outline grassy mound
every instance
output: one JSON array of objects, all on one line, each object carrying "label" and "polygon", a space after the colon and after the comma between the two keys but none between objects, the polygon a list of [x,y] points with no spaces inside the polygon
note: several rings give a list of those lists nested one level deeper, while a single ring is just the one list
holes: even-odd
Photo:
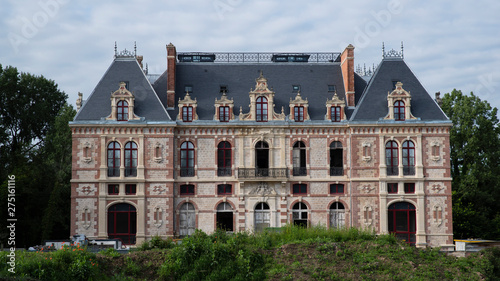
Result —
[{"label": "grassy mound", "polygon": [[7,251],[0,254],[0,278],[20,280],[500,280],[500,249],[491,249],[466,258],[457,258],[445,255],[437,249],[418,249],[398,241],[393,236],[387,235],[376,236],[372,233],[355,229],[331,230],[320,227],[306,229],[288,226],[279,230],[255,234],[242,233],[230,234],[220,231],[208,235],[200,231],[176,244],[170,240],[163,240],[157,237],[127,254],[120,254],[111,249],[96,254],[90,253],[79,247],[66,248],[53,253],[40,253],[20,252],[16,253],[16,275],[7,271]]}]

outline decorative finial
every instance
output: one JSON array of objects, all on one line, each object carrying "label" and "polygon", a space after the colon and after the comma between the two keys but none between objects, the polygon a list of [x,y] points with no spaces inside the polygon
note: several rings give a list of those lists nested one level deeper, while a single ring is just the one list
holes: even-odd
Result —
[{"label": "decorative finial", "polygon": [[117,50],[117,42],[115,41],[114,49],[115,55],[116,57],[118,55]]},{"label": "decorative finial", "polygon": [[385,56],[385,49],[384,42],[382,42],[382,58],[386,57]]},{"label": "decorative finial", "polygon": [[403,48],[404,50],[403,45],[403,41],[401,41],[401,58],[404,59],[404,55]]},{"label": "decorative finial", "polygon": [[134,41],[134,56],[137,56],[137,52],[136,41]]}]

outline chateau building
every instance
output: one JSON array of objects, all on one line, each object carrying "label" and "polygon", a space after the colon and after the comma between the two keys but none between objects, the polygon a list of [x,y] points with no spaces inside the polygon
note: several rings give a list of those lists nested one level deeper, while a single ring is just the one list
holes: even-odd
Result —
[{"label": "chateau building", "polygon": [[453,244],[449,132],[452,124],[406,64],[402,52],[383,50],[383,59],[370,77],[363,77],[354,71],[354,47],[350,45],[341,53],[177,53],[175,46],[170,43],[167,48],[167,69],[162,75],[149,75],[142,65],[143,58],[130,51],[116,52],[113,61],[89,97],[77,101],[78,113],[70,124],[73,138],[71,217],[71,234],[84,234],[90,239],[120,238],[125,244],[137,244],[156,235],[166,237],[191,235],[197,228],[209,233],[219,228],[234,232],[255,231],[292,224],[305,226],[322,225],[329,228],[352,227],[373,230],[377,233],[392,233],[417,247],[449,245]]}]

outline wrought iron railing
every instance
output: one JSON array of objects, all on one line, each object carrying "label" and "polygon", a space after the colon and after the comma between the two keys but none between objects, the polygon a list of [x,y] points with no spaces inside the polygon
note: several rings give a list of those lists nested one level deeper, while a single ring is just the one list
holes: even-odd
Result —
[{"label": "wrought iron railing", "polygon": [[208,61],[218,63],[274,63],[273,59],[277,56],[282,57],[288,57],[292,59],[286,61],[291,62],[294,58],[308,56],[307,63],[329,63],[338,61],[340,57],[341,53],[329,53],[325,52],[317,53],[246,53],[248,52],[232,53],[218,52],[210,53],[188,52],[186,53],[178,53],[178,58],[182,58],[180,61],[185,62],[190,61],[183,58],[192,56],[207,58],[206,60],[201,59],[191,61]]},{"label": "wrought iron railing", "polygon": [[257,178],[261,177],[280,178],[287,178],[288,176],[288,170],[285,168],[241,168],[239,169],[238,170],[238,177],[241,178]]},{"label": "wrought iron railing", "polygon": [[397,166],[388,166],[386,169],[388,177],[389,176],[395,176],[399,174],[399,170]]},{"label": "wrought iron railing", "polygon": [[330,167],[330,176],[343,176],[344,172],[342,167]]},{"label": "wrought iron railing", "polygon": [[137,168],[125,168],[125,177],[133,177],[137,176]]},{"label": "wrought iron railing", "polygon": [[293,170],[293,176],[306,176],[307,174],[307,168],[305,167],[294,167]]},{"label": "wrought iron railing", "polygon": [[195,175],[195,171],[194,168],[181,168],[180,171],[180,176],[183,177],[191,177]]},{"label": "wrought iron railing", "polygon": [[223,167],[219,167],[217,170],[217,175],[220,176],[231,176],[232,174],[232,169],[230,168]]},{"label": "wrought iron railing", "polygon": [[120,175],[120,168],[108,168],[108,177],[119,177]]},{"label": "wrought iron railing", "polygon": [[403,175],[415,175],[415,167],[411,166],[404,166],[403,169]]}]

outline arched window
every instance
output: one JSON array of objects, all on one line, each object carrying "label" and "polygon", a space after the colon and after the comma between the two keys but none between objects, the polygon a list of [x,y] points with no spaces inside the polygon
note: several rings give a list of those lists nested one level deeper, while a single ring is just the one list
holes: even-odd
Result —
[{"label": "arched window", "polygon": [[293,219],[293,224],[299,226],[303,227],[307,227],[308,225],[308,216],[307,207],[304,203],[300,202],[299,202],[294,205],[292,209]]},{"label": "arched window", "polygon": [[340,228],[345,226],[345,209],[343,204],[339,202],[334,202],[330,207],[330,228]]},{"label": "arched window", "polygon": [[255,150],[256,154],[255,152],[256,160],[255,158],[256,168],[256,175],[259,176],[266,176],[266,178],[269,174],[269,145],[264,141],[260,141],[256,143]]},{"label": "arched window", "polygon": [[125,175],[126,177],[131,176],[137,176],[137,163],[138,159],[137,152],[138,154],[137,145],[135,142],[127,142],[125,146]]},{"label": "arched window", "polygon": [[268,105],[267,98],[260,96],[262,97],[258,97],[256,101],[256,121],[260,122],[264,122],[268,121]]},{"label": "arched window", "polygon": [[128,121],[129,117],[128,116],[128,109],[129,111],[128,102],[126,101],[119,101],[117,104],[117,121]]},{"label": "arched window", "polygon": [[254,223],[256,232],[262,231],[266,228],[270,226],[270,209],[268,204],[263,202],[261,202],[256,205],[255,210],[255,218]]},{"label": "arched window", "polygon": [[415,146],[413,142],[411,141],[405,141],[402,146],[402,150],[403,170],[403,175],[415,175]]},{"label": "arched window", "polygon": [[217,172],[218,176],[231,176],[232,172],[231,167],[232,163],[231,152],[231,145],[228,141],[223,141],[218,144],[217,157]]},{"label": "arched window", "polygon": [[299,141],[294,144],[292,154],[293,152],[293,175],[296,176],[303,176],[307,175],[306,162],[306,148],[305,144],[301,141]]},{"label": "arched window", "polygon": [[297,122],[303,122],[304,120],[304,107],[302,106],[294,106],[294,121]]},{"label": "arched window", "polygon": [[194,176],[194,145],[190,142],[185,142],[181,144],[181,163],[180,176],[183,177]]},{"label": "arched window", "polygon": [[331,109],[331,120],[334,122],[340,122],[341,120],[341,107],[339,106],[332,106]]},{"label": "arched window", "polygon": [[120,155],[121,153],[120,148],[120,144],[115,141],[108,144],[107,154],[108,176],[111,177],[116,177],[120,176]]},{"label": "arched window", "polygon": [[113,239],[117,238],[121,239],[123,243],[128,245],[135,244],[136,237],[137,221],[136,208],[130,204],[124,203],[120,203],[112,206],[108,209],[108,235],[109,239]]},{"label": "arched window", "polygon": [[413,204],[406,202],[399,202],[390,205],[388,209],[388,229],[390,233],[394,233],[396,237],[405,241],[410,244],[415,244],[416,240],[415,236],[416,232],[416,214],[415,207]]},{"label": "arched window", "polygon": [[405,119],[405,105],[403,101],[396,101],[394,104],[394,119],[397,121],[404,121]]},{"label": "arched window", "polygon": [[330,175],[333,176],[342,176],[343,174],[343,152],[342,143],[338,141],[335,141],[331,143],[330,148]]},{"label": "arched window", "polygon": [[180,207],[179,214],[179,234],[181,237],[188,236],[193,234],[195,230],[195,221],[196,223],[195,210],[193,204],[189,203],[185,203]]},{"label": "arched window", "polygon": [[227,231],[233,232],[233,210],[230,204],[226,202],[222,202],[224,203],[220,203],[217,207],[217,215],[216,220],[217,228]]},{"label": "arched window", "polygon": [[396,141],[390,141],[386,143],[386,159],[387,171],[387,175],[391,176],[394,175],[398,175],[398,145]]}]

